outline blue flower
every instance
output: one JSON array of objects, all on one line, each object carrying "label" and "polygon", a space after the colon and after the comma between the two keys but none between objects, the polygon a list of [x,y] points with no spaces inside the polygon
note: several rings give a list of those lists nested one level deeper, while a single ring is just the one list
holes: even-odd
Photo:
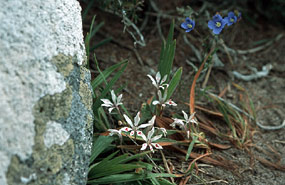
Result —
[{"label": "blue flower", "polygon": [[230,26],[234,23],[236,23],[237,19],[237,18],[234,13],[235,12],[229,12],[228,15],[229,16],[224,18],[228,26]]},{"label": "blue flower", "polygon": [[219,34],[223,29],[226,24],[226,22],[222,17],[221,15],[217,14],[214,17],[213,15],[213,19],[208,22],[208,27],[213,30],[214,35],[215,34]]},{"label": "blue flower", "polygon": [[181,26],[182,28],[186,30],[186,32],[189,32],[194,29],[195,25],[195,21],[190,19],[188,16],[185,20],[186,21],[182,23]]}]

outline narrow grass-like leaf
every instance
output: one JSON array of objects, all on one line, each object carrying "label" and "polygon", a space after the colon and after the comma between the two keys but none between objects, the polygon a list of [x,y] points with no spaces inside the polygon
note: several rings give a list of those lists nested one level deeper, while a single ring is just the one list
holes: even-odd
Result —
[{"label": "narrow grass-like leaf", "polygon": [[224,119],[228,125],[232,132],[234,138],[237,138],[236,131],[234,125],[232,124],[228,114],[227,108],[226,107],[220,100],[216,99],[216,102],[217,100],[219,106],[218,107],[218,108],[223,115]]},{"label": "narrow grass-like leaf", "polygon": [[175,175],[164,173],[154,173],[142,174],[131,173],[127,174],[120,174],[112,175],[100,178],[99,179],[93,180],[88,181],[88,184],[94,185],[97,184],[103,184],[118,183],[135,181],[139,180],[143,180],[152,178],[163,177],[175,177]]},{"label": "narrow grass-like leaf", "polygon": [[91,156],[90,159],[90,163],[91,163],[97,158],[99,154],[105,150],[113,141],[114,139],[113,137],[105,136],[99,136],[96,140],[94,137],[94,142],[92,148]]},{"label": "narrow grass-like leaf", "polygon": [[158,181],[160,185],[176,185],[167,180],[163,178],[159,178]]},{"label": "narrow grass-like leaf", "polygon": [[134,170],[137,168],[141,168],[142,167],[136,164],[113,164],[111,165],[107,165],[103,167],[103,168],[99,170],[93,171],[91,177],[90,175],[89,179],[94,179],[102,177],[111,175],[118,174],[129,171]]},{"label": "narrow grass-like leaf", "polygon": [[102,23],[101,21],[98,25],[97,24],[93,30],[93,27],[91,31],[90,29],[90,39],[92,39],[99,30],[104,24],[103,20]]},{"label": "narrow grass-like leaf", "polygon": [[103,40],[91,47],[90,51],[92,51],[101,46],[111,41],[112,39],[112,37],[109,37]]},{"label": "narrow grass-like leaf", "polygon": [[140,153],[139,153],[128,157],[121,161],[121,163],[125,163],[138,158],[142,157],[151,152],[152,151],[148,151]]},{"label": "narrow grass-like leaf", "polygon": [[129,61],[125,60],[112,66],[103,71],[102,70],[102,74],[105,76],[99,75],[91,82],[91,84],[94,91],[104,80],[104,78],[107,79],[110,75],[111,74],[117,69],[120,68],[120,67],[128,62]]},{"label": "narrow grass-like leaf", "polygon": [[185,160],[187,161],[191,153],[195,143],[198,137],[196,136],[194,136],[193,139],[189,145],[186,156]]},{"label": "narrow grass-like leaf", "polygon": [[93,16],[90,28],[89,33],[87,33],[85,40],[85,45],[87,60],[87,65],[89,68],[89,60],[90,46],[91,34],[93,27],[96,16],[97,15]]},{"label": "narrow grass-like leaf", "polygon": [[168,75],[168,79],[169,79],[169,75],[172,67],[175,53],[176,42],[177,41],[173,40],[174,26],[174,20],[173,20],[170,26],[170,31],[169,29],[168,37],[166,42],[167,43],[163,42],[161,50],[160,59],[158,67],[158,69],[162,77],[163,76]]},{"label": "narrow grass-like leaf", "polygon": [[182,73],[182,67],[180,67],[173,76],[173,77],[170,82],[169,85],[167,95],[167,99],[169,99],[174,92],[180,81]]}]

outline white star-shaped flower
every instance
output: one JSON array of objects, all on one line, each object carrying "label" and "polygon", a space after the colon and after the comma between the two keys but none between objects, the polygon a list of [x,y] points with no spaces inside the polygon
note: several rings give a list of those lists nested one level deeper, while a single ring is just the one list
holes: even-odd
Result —
[{"label": "white star-shaped flower", "polygon": [[147,137],[141,132],[139,136],[141,136],[146,142],[147,143],[143,143],[141,149],[141,150],[145,150],[149,145],[150,150],[153,152],[154,152],[153,146],[154,147],[157,149],[163,149],[161,145],[157,143],[155,143],[153,142],[161,138],[162,136],[163,135],[159,135],[152,137],[154,133],[154,128],[153,126],[152,130],[149,131]]},{"label": "white star-shaped flower", "polygon": [[186,131],[187,135],[187,138],[189,138],[189,133],[190,135],[189,129],[188,131],[187,126],[189,123],[193,123],[198,124],[198,123],[194,116],[195,116],[195,111],[193,114],[192,113],[188,119],[188,115],[183,111],[182,112],[184,116],[184,119],[180,119],[176,118],[172,119],[175,121],[171,124],[169,125],[174,128],[175,128],[176,125],[180,127],[179,128],[185,131]]},{"label": "white star-shaped flower", "polygon": [[131,131],[130,135],[133,136],[137,131],[137,133],[140,132],[139,129],[148,127],[149,126],[153,126],[155,121],[156,116],[153,116],[151,120],[146,124],[143,124],[139,125],[140,119],[140,113],[139,111],[134,119],[134,124],[128,116],[124,114],[125,115],[123,115],[126,121],[129,125],[131,127],[124,127],[120,130],[128,132]]},{"label": "white star-shaped flower", "polygon": [[102,103],[103,102],[102,106],[106,107],[110,107],[108,109],[109,113],[111,113],[113,109],[118,108],[118,106],[124,104],[121,102],[122,98],[122,94],[117,97],[114,92],[114,90],[112,90],[111,93],[112,98],[112,102],[108,99],[101,99]]},{"label": "white star-shaped flower", "polygon": [[164,92],[164,95],[162,95],[162,93],[159,89],[158,91],[158,100],[154,100],[152,104],[155,105],[159,104],[163,107],[167,106],[165,105],[177,106],[177,105],[174,101],[170,100],[172,99],[166,100],[167,96],[167,91]]},{"label": "white star-shaped flower", "polygon": [[151,80],[153,85],[157,88],[155,89],[160,89],[160,88],[164,89],[164,86],[167,86],[168,88],[168,84],[163,84],[167,79],[167,75],[165,75],[161,80],[161,76],[160,72],[157,72],[155,78],[155,80],[151,75],[147,75]]}]

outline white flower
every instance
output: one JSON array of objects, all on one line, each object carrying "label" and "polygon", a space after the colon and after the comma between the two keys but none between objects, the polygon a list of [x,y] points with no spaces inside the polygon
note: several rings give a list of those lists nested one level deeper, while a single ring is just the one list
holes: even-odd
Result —
[{"label": "white flower", "polygon": [[157,72],[155,78],[155,80],[151,75],[147,75],[151,80],[153,85],[158,89],[160,88],[164,89],[163,85],[164,86],[167,86],[168,88],[168,84],[163,84],[166,80],[167,79],[167,75],[165,75],[161,80],[161,76],[160,72]]},{"label": "white flower", "polygon": [[163,135],[159,135],[152,137],[154,133],[154,128],[153,126],[152,130],[149,131],[147,137],[141,132],[139,136],[140,136],[147,142],[142,144],[141,150],[145,150],[149,145],[150,150],[153,152],[154,152],[153,147],[155,147],[157,149],[163,149],[161,145],[157,143],[152,143],[155,141],[161,138],[162,136]]},{"label": "white flower", "polygon": [[158,100],[154,100],[152,104],[155,105],[159,104],[164,107],[167,105],[177,106],[177,105],[174,101],[170,100],[172,99],[166,100],[167,96],[167,90],[165,91],[163,96],[162,97],[162,93],[159,89],[158,92]]},{"label": "white flower", "polygon": [[197,120],[194,118],[195,114],[195,111],[193,114],[192,113],[188,119],[188,115],[183,111],[182,112],[184,116],[184,120],[182,119],[178,119],[176,118],[172,119],[175,121],[171,124],[169,125],[174,128],[175,128],[176,125],[179,126],[180,129],[185,130],[187,134],[187,138],[189,138],[190,133],[188,129],[187,130],[187,126],[189,123],[193,123],[198,124]]},{"label": "white flower", "polygon": [[126,121],[129,125],[131,127],[124,127],[121,129],[120,130],[128,132],[131,131],[130,136],[131,134],[131,136],[135,134],[135,132],[140,132],[139,129],[154,125],[154,123],[156,116],[153,116],[151,120],[146,124],[143,124],[139,125],[140,119],[140,113],[139,111],[134,119],[134,123],[132,122],[128,116],[124,114],[125,115],[123,115]]},{"label": "white flower", "polygon": [[119,105],[122,105],[122,101],[121,103],[122,98],[122,94],[117,97],[114,92],[114,90],[112,90],[111,93],[112,98],[112,102],[108,99],[102,99],[100,100],[104,102],[103,103],[102,106],[106,107],[110,107],[109,108],[108,110],[110,114],[114,108],[118,108]]},{"label": "white flower", "polygon": [[120,137],[122,137],[121,132],[121,130],[112,129],[108,129],[109,133],[110,131],[109,136],[118,135]]},{"label": "white flower", "polygon": [[174,118],[174,122],[171,124],[169,125],[174,128],[175,128],[176,125],[179,126],[180,130],[181,129],[187,130],[186,125],[184,122],[184,120],[176,118]]},{"label": "white flower", "polygon": [[110,131],[109,136],[111,136],[115,135],[119,136],[120,142],[121,143],[122,143],[122,139],[123,139],[121,134],[121,130],[112,129],[108,129],[109,133]]},{"label": "white flower", "polygon": [[189,122],[193,123],[198,124],[198,123],[194,116],[195,116],[195,111],[193,114],[192,113],[188,119],[188,115],[183,111],[182,112],[184,116],[184,120],[185,118],[186,123],[191,123]]}]

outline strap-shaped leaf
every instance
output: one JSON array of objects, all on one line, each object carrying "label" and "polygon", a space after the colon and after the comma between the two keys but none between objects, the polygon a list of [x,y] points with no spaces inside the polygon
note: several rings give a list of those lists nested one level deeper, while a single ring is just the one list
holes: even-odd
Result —
[{"label": "strap-shaped leaf", "polygon": [[142,174],[130,173],[128,174],[120,174],[112,175],[104,177],[94,180],[87,181],[89,182],[87,183],[92,185],[99,184],[105,184],[118,183],[135,181],[139,180],[143,180],[152,178],[163,177],[174,177],[176,176],[171,174],[165,173],[152,173]]},{"label": "strap-shaped leaf", "polygon": [[96,140],[94,137],[94,142],[92,148],[91,156],[90,159],[90,163],[91,163],[97,158],[99,154],[105,150],[113,141],[114,140],[113,137],[103,136],[99,136]]},{"label": "strap-shaped leaf", "polygon": [[182,67],[180,67],[176,72],[171,80],[169,84],[167,95],[167,99],[169,99],[171,97],[179,83],[181,78],[182,72]]},{"label": "strap-shaped leaf", "polygon": [[120,67],[128,62],[129,61],[125,60],[112,66],[103,71],[102,74],[105,76],[103,77],[102,75],[98,75],[91,83],[93,90],[94,90],[104,81],[104,77],[105,79],[108,78],[116,69],[120,68]]},{"label": "strap-shaped leaf", "polygon": [[172,68],[175,52],[176,42],[177,41],[173,40],[174,26],[174,19],[171,24],[169,32],[166,43],[164,42],[163,42],[161,50],[160,59],[158,67],[158,69],[162,77],[163,76],[168,75],[168,79],[169,79],[169,75]]}]

